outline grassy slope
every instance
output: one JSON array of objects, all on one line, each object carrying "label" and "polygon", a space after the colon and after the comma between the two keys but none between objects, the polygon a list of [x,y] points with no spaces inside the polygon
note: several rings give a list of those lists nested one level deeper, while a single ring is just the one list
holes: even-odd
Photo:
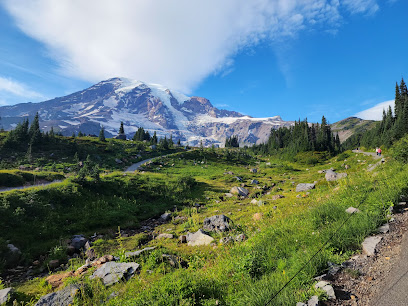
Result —
[{"label": "grassy slope", "polygon": [[[268,166],[265,159],[257,160],[242,156],[237,159],[236,153],[230,154],[229,159],[221,151],[200,153],[198,150],[166,158],[150,167],[152,172],[141,175],[150,181],[145,188],[151,188],[150,182],[158,182],[157,187],[164,186],[160,179],[170,182],[185,174],[193,175],[199,183],[182,201],[186,206],[173,213],[173,221],[156,229],[157,233],[164,232],[179,235],[199,229],[205,217],[223,213],[234,221],[234,228],[230,234],[212,234],[216,242],[214,247],[189,247],[174,240],[155,240],[148,243],[159,247],[156,251],[137,260],[142,268],[140,275],[125,283],[106,289],[97,282],[89,282],[86,276],[81,279],[72,279],[68,282],[85,282],[88,289],[84,291],[78,304],[92,305],[106,299],[114,291],[119,292],[119,296],[109,301],[110,305],[214,305],[217,301],[222,305],[264,305],[273,295],[338,228],[348,216],[344,211],[349,206],[359,207],[362,212],[352,217],[330,241],[328,245],[294,281],[291,286],[283,291],[273,300],[273,305],[285,305],[304,300],[316,291],[312,289],[313,277],[325,271],[328,261],[340,263],[353,252],[358,251],[363,238],[374,231],[378,225],[384,222],[387,208],[394,203],[406,187],[408,172],[405,166],[392,162],[388,163],[380,170],[382,175],[374,175],[363,171],[371,161],[370,157],[342,155],[350,166],[348,178],[335,183],[328,184],[317,171],[331,167],[342,169],[343,160],[332,159],[328,165],[304,166],[271,159]],[[237,184],[233,175],[225,175],[224,171],[232,171],[247,183],[254,178],[260,181],[260,186],[272,187],[271,194],[262,196],[266,205],[260,206],[249,203],[251,199],[242,200],[233,198],[219,202],[219,196]],[[110,253],[121,255],[126,250],[134,250],[144,238],[144,233],[128,238],[98,241],[94,247],[100,255]],[[35,280],[21,286],[18,290],[28,298],[45,294],[42,280]],[[162,253],[174,254],[189,262],[189,268],[177,270],[162,260]],[[241,243],[223,245],[217,241],[224,235],[236,235],[243,232],[249,240]],[[317,188],[308,194],[295,192],[293,183],[312,182],[318,180]],[[251,198],[260,193],[256,186],[249,185]],[[263,213],[263,218],[257,222],[252,219],[253,213]],[[247,168],[254,165],[261,171],[252,175]],[[274,194],[281,194],[286,198],[271,200]],[[192,206],[195,202],[206,205],[198,209]],[[71,262],[78,267],[82,261]],[[177,215],[186,220],[176,220]]]},{"label": "grassy slope", "polygon": [[367,130],[369,130],[373,128],[377,123],[376,121],[370,120],[365,120],[355,117],[350,117],[348,118],[347,118],[332,124],[331,127],[332,131],[339,134],[340,141],[343,142],[352,135],[356,133],[361,133]]}]

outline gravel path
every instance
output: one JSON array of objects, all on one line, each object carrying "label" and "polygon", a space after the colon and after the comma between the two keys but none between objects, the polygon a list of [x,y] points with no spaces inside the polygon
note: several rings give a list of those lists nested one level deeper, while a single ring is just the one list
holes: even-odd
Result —
[{"label": "gravel path", "polygon": [[[141,161],[132,165],[125,170],[125,172],[133,172],[137,170],[143,165],[156,158],[158,157],[153,157],[155,158],[151,158],[144,160]],[[161,157],[163,157],[162,155]]]},{"label": "gravel path", "polygon": [[374,157],[375,159],[379,159],[383,157],[382,155],[380,156],[378,155],[374,152],[366,152],[359,150],[352,150],[353,153],[360,153],[365,155]]},{"label": "gravel path", "polygon": [[0,193],[3,192],[5,192],[13,190],[17,190],[24,189],[41,186],[46,186],[51,184],[56,183],[62,182],[62,180],[54,180],[56,181],[48,182],[43,182],[31,185],[23,186],[14,187],[10,187],[0,188]]}]

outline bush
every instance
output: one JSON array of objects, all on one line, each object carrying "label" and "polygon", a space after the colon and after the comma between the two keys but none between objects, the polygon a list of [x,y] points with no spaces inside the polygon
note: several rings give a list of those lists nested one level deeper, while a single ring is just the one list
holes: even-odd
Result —
[{"label": "bush", "polygon": [[408,161],[408,137],[406,137],[401,139],[393,146],[391,153],[391,154],[395,159],[404,163],[407,163]]}]

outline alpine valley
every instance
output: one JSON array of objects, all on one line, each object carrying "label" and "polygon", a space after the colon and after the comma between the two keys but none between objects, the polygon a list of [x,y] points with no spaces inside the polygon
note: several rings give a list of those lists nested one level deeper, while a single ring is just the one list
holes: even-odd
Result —
[{"label": "alpine valley", "polygon": [[204,145],[222,145],[227,137],[237,135],[241,144],[252,144],[265,142],[268,138],[271,129],[295,124],[290,121],[283,121],[280,116],[264,118],[255,118],[232,111],[215,108],[208,99],[200,97],[190,97],[157,84],[150,84],[125,78],[113,78],[99,83],[84,90],[65,96],[38,103],[23,103],[11,106],[0,107],[1,123],[4,129],[9,130],[15,127],[22,117],[27,117],[31,120],[37,112],[39,112],[41,128],[45,132],[53,127],[54,131],[60,132],[64,135],[69,136],[80,131],[86,134],[97,135],[103,125],[107,136],[111,137],[117,135],[120,122],[124,123],[125,132],[128,137],[132,137],[138,128],[142,127],[151,133],[156,130],[158,136],[164,137],[172,135],[173,139],[179,139],[183,142],[192,145],[197,145],[202,141]]}]

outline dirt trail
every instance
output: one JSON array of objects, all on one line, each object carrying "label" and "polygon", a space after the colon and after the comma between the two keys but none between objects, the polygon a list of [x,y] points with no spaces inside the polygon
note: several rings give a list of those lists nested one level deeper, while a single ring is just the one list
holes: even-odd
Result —
[{"label": "dirt trail", "polygon": [[382,155],[377,155],[377,153],[373,152],[366,152],[359,150],[352,150],[353,153],[360,153],[365,155],[374,157],[375,159],[379,159],[383,157]]},{"label": "dirt trail", "polygon": [[14,190],[26,189],[34,187],[43,187],[51,184],[56,183],[62,182],[62,180],[54,180],[56,181],[48,182],[41,182],[31,185],[20,186],[14,187],[8,187],[0,188],[0,193],[9,191]]}]

